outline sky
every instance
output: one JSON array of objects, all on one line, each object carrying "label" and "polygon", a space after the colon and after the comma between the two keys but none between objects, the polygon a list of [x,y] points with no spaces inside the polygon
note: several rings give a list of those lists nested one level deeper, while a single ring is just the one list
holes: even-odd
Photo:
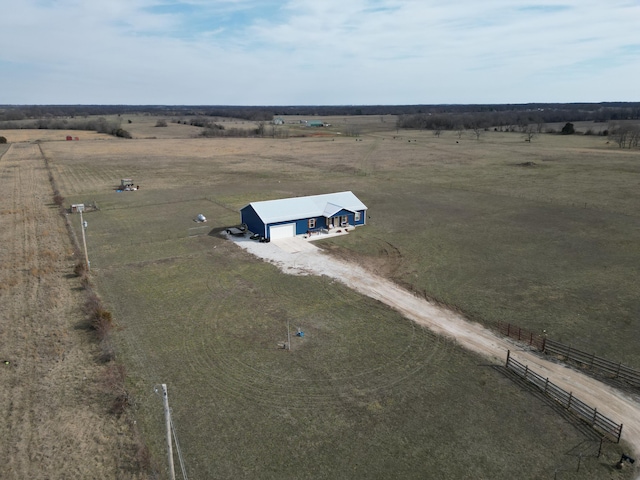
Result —
[{"label": "sky", "polygon": [[244,105],[384,105],[561,102],[640,101],[640,0],[202,0],[0,0],[0,104]]}]

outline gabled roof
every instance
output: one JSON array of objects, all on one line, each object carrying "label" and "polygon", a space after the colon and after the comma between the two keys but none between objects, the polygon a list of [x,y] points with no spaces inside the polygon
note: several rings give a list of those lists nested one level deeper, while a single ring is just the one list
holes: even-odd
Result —
[{"label": "gabled roof", "polygon": [[342,210],[347,210],[353,212],[363,210],[367,210],[367,207],[350,191],[335,193],[256,202],[253,202],[243,208],[251,206],[264,223],[273,223],[321,216],[330,217]]}]

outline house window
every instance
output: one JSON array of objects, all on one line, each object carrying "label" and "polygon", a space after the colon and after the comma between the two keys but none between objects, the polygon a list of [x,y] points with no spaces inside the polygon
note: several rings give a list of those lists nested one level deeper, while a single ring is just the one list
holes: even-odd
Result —
[{"label": "house window", "polygon": [[311,229],[315,228],[316,226],[316,219],[314,218],[312,218],[308,220],[308,228]]},{"label": "house window", "polygon": [[343,227],[348,225],[348,217],[346,216],[341,216],[340,219],[340,226],[344,226]]},{"label": "house window", "polygon": [[361,217],[361,216],[360,212],[355,212],[354,215],[354,221],[356,222],[360,221]]}]

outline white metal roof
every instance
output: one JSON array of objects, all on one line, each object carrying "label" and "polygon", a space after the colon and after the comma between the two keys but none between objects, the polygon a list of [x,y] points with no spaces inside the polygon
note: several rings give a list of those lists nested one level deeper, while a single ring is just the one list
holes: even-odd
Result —
[{"label": "white metal roof", "polygon": [[290,198],[266,201],[254,202],[249,204],[255,211],[264,223],[272,223],[313,217],[324,216],[330,217],[343,209],[354,212],[361,210],[367,210],[367,207],[350,191],[341,192],[311,196]]}]

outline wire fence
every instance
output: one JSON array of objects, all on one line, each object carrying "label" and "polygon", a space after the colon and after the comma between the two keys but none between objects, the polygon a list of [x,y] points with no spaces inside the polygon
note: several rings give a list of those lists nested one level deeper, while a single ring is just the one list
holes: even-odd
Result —
[{"label": "wire fence", "polygon": [[511,358],[510,351],[507,352],[506,368],[512,371],[541,390],[547,396],[554,400],[576,416],[581,420],[589,425],[596,431],[605,438],[619,444],[623,425],[617,423],[605,416],[599,413],[596,408],[592,408],[580,400],[573,396],[572,392],[567,392],[543,377],[530,370],[529,367],[522,364]]},{"label": "wire fence", "polygon": [[544,351],[545,343],[545,337],[541,335],[514,325],[508,323],[498,322],[498,330],[503,335],[528,344],[541,351]]}]

